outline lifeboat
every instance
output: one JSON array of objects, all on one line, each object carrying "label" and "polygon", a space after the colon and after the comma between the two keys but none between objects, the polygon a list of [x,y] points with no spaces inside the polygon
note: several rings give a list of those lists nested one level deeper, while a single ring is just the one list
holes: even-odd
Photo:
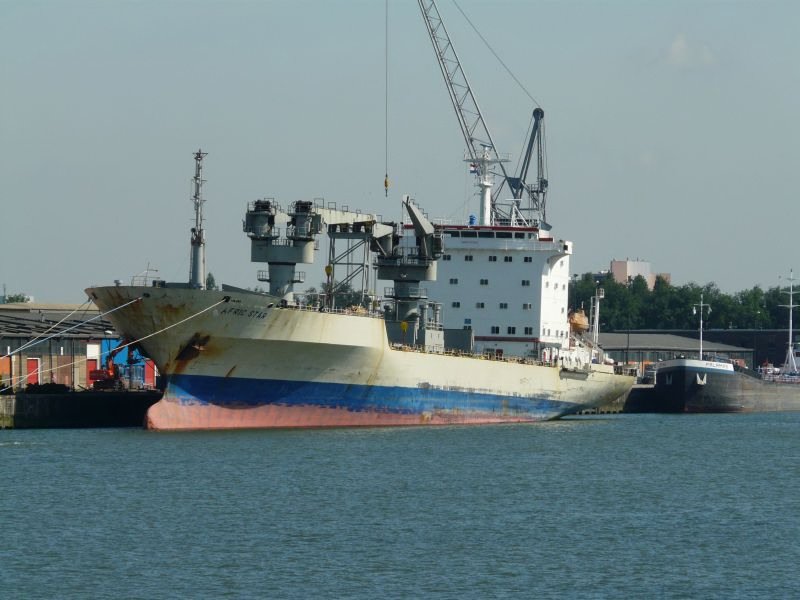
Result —
[{"label": "lifeboat", "polygon": [[574,311],[570,311],[569,318],[570,330],[574,333],[583,333],[589,329],[589,325],[588,318],[582,308]]}]

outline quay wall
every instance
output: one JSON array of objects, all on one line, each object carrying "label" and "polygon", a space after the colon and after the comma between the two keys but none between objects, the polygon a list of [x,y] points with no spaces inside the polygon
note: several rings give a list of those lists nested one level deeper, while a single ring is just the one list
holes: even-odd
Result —
[{"label": "quay wall", "polygon": [[149,407],[160,399],[162,392],[154,390],[141,391],[86,391],[45,394],[33,394],[21,393],[9,395],[0,395],[0,428],[85,428],[108,427],[138,427],[143,426],[145,414]]}]

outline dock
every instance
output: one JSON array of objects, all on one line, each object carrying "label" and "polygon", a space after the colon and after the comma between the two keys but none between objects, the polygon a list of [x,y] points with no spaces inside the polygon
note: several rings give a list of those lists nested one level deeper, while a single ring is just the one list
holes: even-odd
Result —
[{"label": "dock", "polygon": [[55,393],[21,393],[0,395],[0,429],[47,428],[72,428],[143,427],[146,411],[161,398],[162,392],[157,390],[111,391],[86,390]]}]

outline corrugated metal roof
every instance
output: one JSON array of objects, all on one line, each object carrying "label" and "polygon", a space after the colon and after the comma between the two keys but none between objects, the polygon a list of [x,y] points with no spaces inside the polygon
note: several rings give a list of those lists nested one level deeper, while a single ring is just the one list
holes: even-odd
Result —
[{"label": "corrugated metal roof", "polygon": [[103,317],[90,322],[86,321],[99,315],[99,311],[93,306],[89,309],[69,314],[83,305],[48,305],[43,309],[30,310],[32,303],[24,304],[29,310],[21,310],[17,308],[6,309],[9,305],[0,305],[0,336],[7,338],[33,338],[38,336],[53,335],[57,337],[74,338],[115,338],[119,336],[115,333],[109,335],[105,331],[113,331],[113,325]]},{"label": "corrugated metal roof", "polygon": [[[690,352],[697,352],[699,348],[699,339],[670,334],[637,333],[599,333],[599,344],[607,351],[627,350],[636,351],[664,351],[685,353]],[[704,340],[703,345],[704,352],[718,352],[722,353],[739,352],[750,352],[751,348],[746,348]]]},{"label": "corrugated metal roof", "polygon": [[[81,309],[86,306],[86,303],[81,304],[59,303],[26,302],[24,303],[10,303],[0,304],[0,312],[12,312],[16,314],[20,312],[62,312],[67,314],[73,311]],[[96,314],[100,311],[93,303],[89,303],[87,311]]]}]

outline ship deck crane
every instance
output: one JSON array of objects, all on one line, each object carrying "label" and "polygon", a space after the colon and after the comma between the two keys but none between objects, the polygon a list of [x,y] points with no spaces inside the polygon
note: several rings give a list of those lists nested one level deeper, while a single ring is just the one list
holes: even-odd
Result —
[{"label": "ship deck crane", "polygon": [[[544,176],[542,133],[544,112],[538,106],[534,111],[530,137],[528,141],[526,153],[516,177],[509,176],[504,163],[510,160],[498,152],[437,7],[435,0],[418,0],[430,39],[467,147],[467,160],[476,170],[481,199],[480,225],[493,225],[500,219],[507,224],[514,224],[520,219],[525,222],[522,211],[532,213],[537,221],[545,221],[545,197],[547,189],[547,180]],[[506,182],[515,201],[506,211],[502,211],[498,198]],[[537,181],[533,184],[526,184],[526,178],[534,148],[537,148]],[[499,166],[501,183],[492,193],[494,178],[493,165]],[[526,191],[528,195],[529,206],[522,209],[519,203]]]},{"label": "ship deck crane", "polygon": [[[533,123],[525,154],[521,162],[519,175],[515,177],[506,177],[506,181],[511,189],[513,198],[518,200],[523,198],[523,193],[527,192],[532,210],[541,216],[542,221],[546,220],[546,195],[548,182],[544,174],[543,121],[544,113],[542,109],[538,107],[533,111]],[[526,180],[534,148],[536,148],[537,160],[537,180],[532,184],[528,184]]]}]

